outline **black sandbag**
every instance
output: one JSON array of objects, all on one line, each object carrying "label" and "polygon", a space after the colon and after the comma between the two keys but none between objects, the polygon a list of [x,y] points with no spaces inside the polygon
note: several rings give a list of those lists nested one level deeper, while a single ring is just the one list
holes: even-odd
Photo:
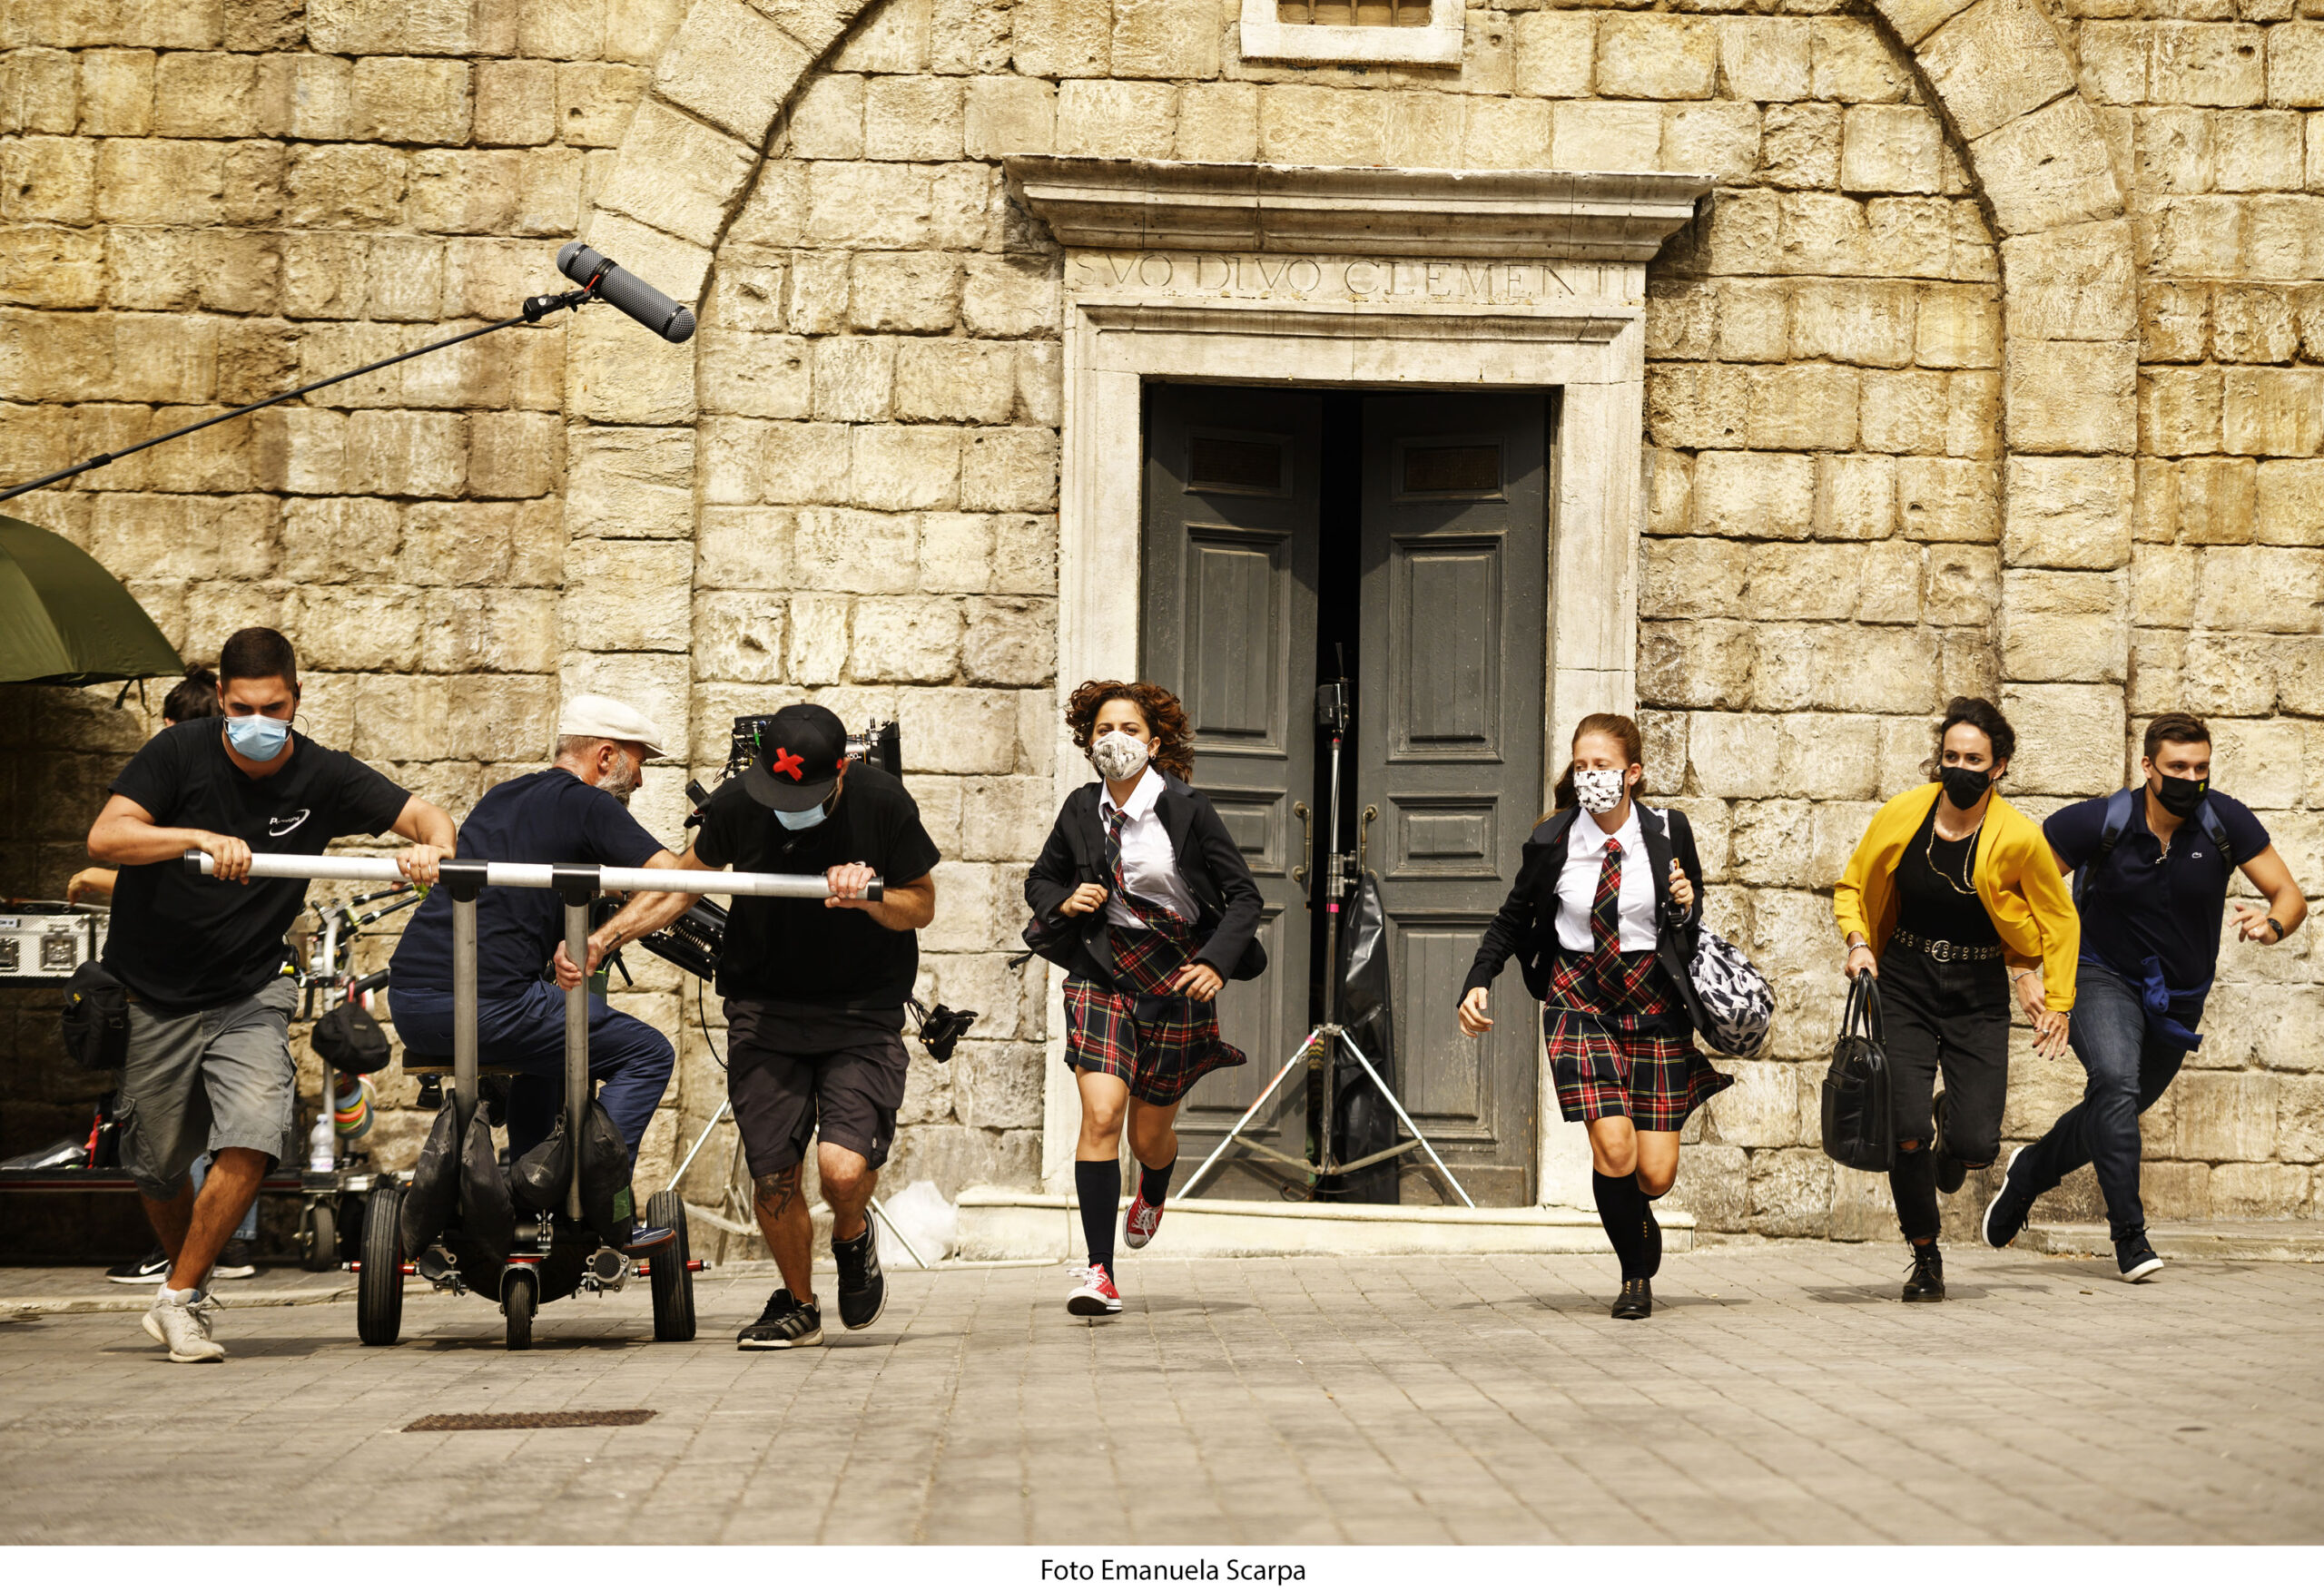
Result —
[{"label": "black sandbag", "polygon": [[510,1192],[517,1205],[537,1214],[556,1213],[563,1209],[570,1182],[572,1156],[562,1112],[547,1137],[516,1160],[510,1178]]},{"label": "black sandbag", "polygon": [[[1359,881],[1344,922],[1341,1019],[1348,1036],[1392,1088],[1398,1086],[1385,911],[1377,879],[1367,870]],[[1344,1163],[1383,1151],[1404,1136],[1391,1105],[1351,1056],[1335,1046],[1330,1075],[1330,1128],[1335,1158]],[[1323,1179],[1315,1196],[1318,1202],[1393,1204],[1400,1203],[1400,1155],[1346,1174]]]},{"label": "black sandbag", "polygon": [[438,1113],[424,1142],[404,1196],[400,1214],[403,1252],[408,1257],[419,1254],[440,1235],[458,1208],[459,1175],[456,1102],[448,1098]]},{"label": "black sandbag", "polygon": [[505,1263],[515,1242],[515,1210],[488,1125],[479,1112],[470,1122],[460,1159],[460,1223],[463,1235],[486,1252],[496,1264]]},{"label": "black sandbag", "polygon": [[580,1186],[584,1220],[604,1241],[616,1244],[627,1242],[635,1213],[630,1191],[631,1158],[629,1150],[602,1104],[592,1098],[583,1118],[579,1156]]}]

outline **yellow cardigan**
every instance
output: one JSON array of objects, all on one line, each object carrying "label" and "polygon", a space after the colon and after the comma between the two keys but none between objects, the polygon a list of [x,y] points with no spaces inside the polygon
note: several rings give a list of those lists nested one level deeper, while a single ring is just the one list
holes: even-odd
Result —
[{"label": "yellow cardigan", "polygon": [[[2078,913],[2045,837],[2036,823],[1995,795],[1990,799],[1974,863],[1975,889],[2014,965],[2042,965],[2049,1009],[2069,1011],[2074,1002],[2080,930]],[[1842,935],[1860,934],[1881,955],[1895,926],[1898,908],[1893,876],[1905,850],[1937,800],[1943,787],[1934,782],[1905,791],[1885,803],[1871,822],[1835,889],[1834,914]]]}]

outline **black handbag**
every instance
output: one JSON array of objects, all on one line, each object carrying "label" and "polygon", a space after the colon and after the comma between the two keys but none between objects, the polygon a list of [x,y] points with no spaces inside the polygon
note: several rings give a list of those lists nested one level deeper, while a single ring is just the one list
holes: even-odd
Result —
[{"label": "black handbag", "polygon": [[64,1047],[83,1070],[103,1072],[118,1068],[125,1063],[127,1038],[127,988],[98,961],[87,961],[76,968],[64,985],[61,1026]]},{"label": "black handbag", "polygon": [[315,1023],[310,1037],[311,1046],[329,1066],[340,1073],[353,1075],[369,1074],[384,1069],[393,1060],[392,1047],[380,1024],[359,1002],[350,999],[332,1008]]},{"label": "black handbag", "polygon": [[1892,1168],[1896,1142],[1892,1111],[1893,1076],[1885,1052],[1879,1000],[1875,977],[1867,971],[1859,973],[1853,982],[1821,1093],[1821,1132],[1824,1153],[1838,1163],[1861,1171],[1886,1172]]}]

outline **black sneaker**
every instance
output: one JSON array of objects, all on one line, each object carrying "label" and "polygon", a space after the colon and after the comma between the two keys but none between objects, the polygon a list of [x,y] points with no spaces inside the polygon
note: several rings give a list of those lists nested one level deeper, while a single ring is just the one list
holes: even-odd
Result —
[{"label": "black sneaker", "polygon": [[2015,1150],[2007,1164],[2002,1184],[1989,1203],[1983,1218],[1982,1235],[1990,1247],[2005,1248],[2024,1231],[2036,1195],[2014,1181],[2014,1167],[2031,1145]]},{"label": "black sneaker", "polygon": [[838,1293],[839,1310],[842,1324],[850,1331],[862,1331],[875,1322],[884,1310],[884,1280],[876,1250],[875,1224],[868,1216],[864,1232],[855,1240],[832,1240],[832,1251],[839,1272]]},{"label": "black sneaker", "polygon": [[156,1285],[166,1277],[171,1266],[166,1252],[157,1247],[140,1259],[117,1264],[105,1271],[104,1275],[107,1282],[130,1285]]},{"label": "black sneaker", "polygon": [[610,1245],[625,1254],[632,1257],[649,1256],[674,1240],[676,1232],[674,1227],[637,1223],[633,1226],[626,1242]]},{"label": "black sneaker", "polygon": [[2163,1268],[2164,1263],[2155,1252],[2142,1231],[2136,1237],[2115,1243],[2119,1272],[2122,1281],[2131,1283],[2145,1282]]},{"label": "black sneaker", "polygon": [[1942,1301],[1945,1295],[1942,1258],[1937,1242],[1933,1240],[1927,1243],[1913,1245],[1913,1268],[1903,1286],[1902,1301]]},{"label": "black sneaker", "polygon": [[1964,1184],[1968,1168],[1952,1154],[1947,1146],[1947,1125],[1949,1096],[1943,1092],[1935,1095],[1933,1111],[1935,1126],[1934,1165],[1935,1184],[1940,1193],[1950,1194],[1958,1191]]},{"label": "black sneaker", "polygon": [[1620,1291],[1611,1309],[1611,1317],[1618,1320],[1640,1320],[1651,1316],[1652,1303],[1650,1282],[1643,1278],[1630,1278],[1623,1281]]},{"label": "black sneaker", "polygon": [[737,1333],[737,1348],[743,1350],[780,1350],[819,1345],[822,1341],[820,1309],[814,1304],[800,1302],[786,1288],[779,1288],[769,1299],[760,1317]]},{"label": "black sneaker", "polygon": [[252,1278],[257,1272],[258,1267],[254,1260],[251,1242],[237,1238],[228,1240],[211,1272],[211,1281]]}]

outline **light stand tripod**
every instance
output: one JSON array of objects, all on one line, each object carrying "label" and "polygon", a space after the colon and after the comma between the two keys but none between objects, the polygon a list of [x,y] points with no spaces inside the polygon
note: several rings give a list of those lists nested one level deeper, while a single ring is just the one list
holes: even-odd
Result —
[{"label": "light stand tripod", "polygon": [[[1340,992],[1339,952],[1343,904],[1362,871],[1354,856],[1341,848],[1341,775],[1344,741],[1351,719],[1350,685],[1344,676],[1316,689],[1317,723],[1330,732],[1328,850],[1320,882],[1326,913],[1324,1020],[1310,1032],[1258,1096],[1184,1185],[1179,1197],[1189,1197],[1231,1144],[1238,1144],[1256,1156],[1294,1169],[1308,1181],[1356,1172],[1417,1148],[1425,1153],[1465,1206],[1475,1204],[1416,1125],[1388,1085],[1338,1020]],[[1410,1137],[1387,1148],[1343,1164],[1334,1156],[1328,1120],[1315,1136],[1315,1160],[1295,1158],[1244,1135],[1246,1130],[1303,1062],[1311,1079],[1320,1080],[1328,1067],[1335,1047],[1346,1050],[1386,1101]]]}]

